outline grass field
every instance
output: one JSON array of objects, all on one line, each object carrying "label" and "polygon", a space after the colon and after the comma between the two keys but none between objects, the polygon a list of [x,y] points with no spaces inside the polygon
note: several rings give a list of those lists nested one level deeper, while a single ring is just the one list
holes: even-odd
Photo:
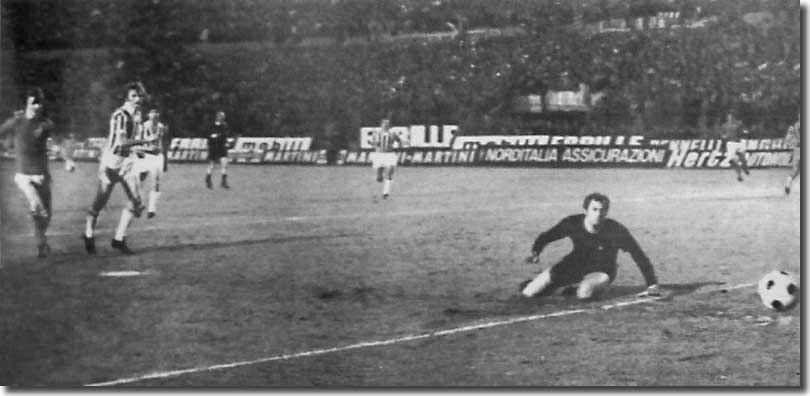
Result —
[{"label": "grass field", "polygon": [[[398,168],[391,198],[382,201],[370,167],[231,166],[228,189],[207,190],[203,183],[204,165],[172,165],[162,185],[163,195],[156,219],[134,219],[128,240],[135,256],[122,256],[108,247],[124,198],[118,190],[99,221],[98,256],[85,255],[80,238],[86,209],[94,195],[96,164],[84,163],[70,175],[54,163],[54,218],[49,232],[53,255],[38,260],[23,199],[12,183],[12,162],[1,162],[2,264],[0,276],[0,384],[12,386],[75,386],[93,384],[136,386],[588,386],[629,385],[656,386],[801,386],[800,308],[782,314],[765,309],[751,284],[772,269],[800,271],[800,202],[798,181],[790,197],[781,192],[785,169],[755,170],[743,184],[735,181],[732,171],[599,169]],[[609,215],[629,227],[654,264],[661,283],[674,294],[662,300],[637,300],[632,294],[643,289],[643,279],[628,254],[620,254],[620,272],[610,293],[598,302],[579,303],[569,297],[519,298],[517,284],[541,268],[523,262],[536,235],[566,215],[580,212],[581,199],[591,191],[601,191],[613,199]],[[542,263],[553,263],[570,249],[570,241],[559,241],[542,253]],[[139,271],[138,276],[108,277],[100,274],[112,271]]]}]

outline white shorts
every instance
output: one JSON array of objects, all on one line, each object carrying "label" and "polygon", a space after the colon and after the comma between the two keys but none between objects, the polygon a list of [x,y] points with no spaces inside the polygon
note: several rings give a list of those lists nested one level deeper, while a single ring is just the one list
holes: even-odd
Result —
[{"label": "white shorts", "polygon": [[392,167],[397,165],[397,158],[396,154],[391,152],[387,153],[379,152],[373,152],[369,154],[372,162],[372,167],[375,168],[388,167]]},{"label": "white shorts", "polygon": [[[38,213],[46,215],[50,215],[49,210],[49,203],[44,203],[38,189],[48,188],[45,176],[40,174],[34,175],[16,173],[14,177],[14,182],[23,193],[29,204],[29,210],[33,213]],[[47,189],[45,193],[50,194]]]},{"label": "white shorts", "polygon": [[727,142],[726,143],[726,156],[735,155],[739,153],[746,153],[745,146],[746,148],[746,146],[745,142],[737,142],[729,141]]},{"label": "white shorts", "polygon": [[138,174],[147,173],[154,173],[154,174],[162,172],[164,165],[164,159],[163,155],[159,154],[143,154],[143,158],[135,157],[134,162],[133,171]]}]

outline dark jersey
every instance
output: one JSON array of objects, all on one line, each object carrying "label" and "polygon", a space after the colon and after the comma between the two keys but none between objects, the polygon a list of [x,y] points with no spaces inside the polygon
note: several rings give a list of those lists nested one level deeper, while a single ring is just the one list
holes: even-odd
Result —
[{"label": "dark jersey", "polygon": [[735,121],[727,121],[721,125],[722,138],[726,141],[739,142],[743,137],[744,133],[744,127],[741,121],[733,120]]},{"label": "dark jersey", "polygon": [[631,255],[642,273],[647,284],[651,285],[657,283],[652,265],[646,255],[627,229],[617,221],[605,218],[596,233],[591,233],[586,230],[584,223],[585,214],[579,214],[567,217],[547,231],[539,235],[535,241],[532,248],[533,252],[539,253],[551,242],[567,237],[571,238],[573,245],[573,249],[563,260],[560,264],[567,267],[558,269],[566,273],[586,274],[590,272],[602,271],[614,279],[617,269],[617,260],[618,250],[626,251]]},{"label": "dark jersey", "polygon": [[215,123],[208,135],[207,139],[208,143],[209,156],[221,157],[227,155],[227,141],[229,133],[229,128],[227,123],[224,122],[220,123]]},{"label": "dark jersey", "polygon": [[17,112],[13,117],[9,119],[0,126],[0,136],[13,132],[13,136],[15,149],[15,166],[16,172],[28,175],[48,175],[48,169],[47,140],[53,128],[53,123],[49,119],[42,116],[38,116],[32,119],[26,118],[22,112]]}]

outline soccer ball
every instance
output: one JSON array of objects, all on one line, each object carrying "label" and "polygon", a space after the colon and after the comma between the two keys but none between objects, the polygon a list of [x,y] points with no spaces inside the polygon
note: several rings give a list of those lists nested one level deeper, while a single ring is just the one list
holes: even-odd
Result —
[{"label": "soccer ball", "polygon": [[798,282],[792,274],[784,271],[772,271],[764,276],[758,283],[758,293],[764,305],[769,308],[779,311],[788,310],[797,304],[799,300],[799,289]]}]

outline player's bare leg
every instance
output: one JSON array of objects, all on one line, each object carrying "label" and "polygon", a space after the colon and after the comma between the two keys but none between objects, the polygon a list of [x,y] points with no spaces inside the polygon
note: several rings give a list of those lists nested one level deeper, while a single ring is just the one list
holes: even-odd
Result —
[{"label": "player's bare leg", "polygon": [[221,179],[221,187],[229,190],[229,186],[227,182],[227,172],[228,158],[223,156],[220,160],[221,174],[222,174]]},{"label": "player's bare leg", "polygon": [[387,174],[383,181],[383,199],[387,199],[390,193],[394,169],[393,167],[389,167],[385,170]]},{"label": "player's bare leg", "polygon": [[133,254],[126,243],[126,232],[131,222],[133,217],[139,217],[143,208],[141,204],[140,196],[141,192],[140,177],[136,174],[132,174],[127,176],[122,184],[130,199],[129,203],[122,211],[118,226],[114,237],[111,242],[111,246],[125,254]]},{"label": "player's bare leg", "polygon": [[586,275],[580,282],[576,290],[577,299],[586,300],[590,299],[598,294],[598,292],[606,288],[610,283],[610,277],[605,272],[594,272]]},{"label": "player's bare leg", "polygon": [[747,162],[746,153],[741,151],[737,153],[737,157],[738,157],[741,168],[745,175],[749,175],[750,174]]},{"label": "player's bare leg", "polygon": [[111,195],[115,183],[110,178],[106,170],[101,170],[99,176],[99,182],[96,195],[86,218],[86,229],[82,237],[84,241],[86,252],[89,254],[96,254],[94,238],[94,233],[100,212],[106,205]]},{"label": "player's bare leg", "polygon": [[794,165],[791,175],[788,176],[784,187],[785,195],[790,194],[793,182],[800,172],[800,166],[798,165]]},{"label": "player's bare leg", "polygon": [[215,163],[214,161],[210,161],[207,169],[205,179],[206,187],[210,189],[214,188],[213,187],[211,178],[213,170]]},{"label": "player's bare leg", "polygon": [[164,160],[162,156],[158,156],[159,159],[154,168],[150,173],[149,171],[151,189],[148,197],[147,214],[147,218],[152,218],[156,216],[157,205],[160,195],[160,181],[165,165]]},{"label": "player's bare leg", "polygon": [[551,273],[550,269],[547,269],[534,278],[528,281],[521,284],[521,293],[526,297],[533,297],[547,290],[552,284]]},{"label": "player's bare leg", "polygon": [[744,181],[743,180],[742,173],[742,168],[739,162],[739,158],[734,158],[730,161],[734,169],[737,176],[737,180],[740,182]]},{"label": "player's bare leg", "polygon": [[29,204],[29,209],[34,229],[35,238],[37,242],[37,253],[38,257],[44,257],[48,255],[50,251],[46,236],[46,232],[50,219],[50,192],[45,179],[40,176],[40,180],[32,180],[31,178],[18,174],[14,180],[26,198]]}]

